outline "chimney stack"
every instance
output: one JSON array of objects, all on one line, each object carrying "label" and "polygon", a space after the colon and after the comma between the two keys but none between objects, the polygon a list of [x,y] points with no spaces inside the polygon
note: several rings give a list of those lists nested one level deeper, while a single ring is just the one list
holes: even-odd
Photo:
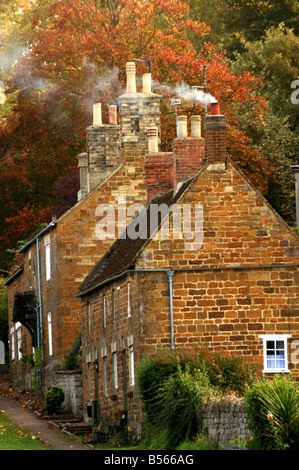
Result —
[{"label": "chimney stack", "polygon": [[160,108],[161,96],[156,94],[151,91],[151,73],[145,73],[143,76],[143,87],[141,91],[137,91],[136,86],[136,71],[134,62],[129,62],[126,64],[127,78],[127,92],[117,98],[119,124],[121,130],[120,134],[121,140],[121,146],[135,143],[141,145],[146,149],[148,144],[147,139],[147,132],[148,128],[157,127],[158,131],[158,136],[159,142],[161,137]]},{"label": "chimney stack", "polygon": [[225,116],[220,114],[220,107],[218,102],[212,102],[210,109],[210,114],[206,116],[205,128],[206,132],[205,138],[206,140],[206,157],[208,162],[214,164],[225,163],[227,158],[226,145],[226,121]]},{"label": "chimney stack", "polygon": [[188,129],[187,116],[177,116],[177,137],[173,142],[172,147],[173,151],[174,169],[174,189],[176,192],[177,185],[184,178],[193,178],[203,165],[205,157],[205,149],[204,140],[201,136],[201,117],[197,115],[190,118],[191,124],[191,136],[188,138]]},{"label": "chimney stack", "polygon": [[136,70],[135,63],[133,62],[129,62],[126,64],[127,84],[127,90],[126,88],[127,93],[136,93]]}]

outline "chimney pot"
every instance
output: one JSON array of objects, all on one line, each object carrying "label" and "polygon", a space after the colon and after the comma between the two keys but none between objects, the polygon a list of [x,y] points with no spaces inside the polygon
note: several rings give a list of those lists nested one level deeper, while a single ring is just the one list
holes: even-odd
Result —
[{"label": "chimney pot", "polygon": [[136,67],[134,62],[129,62],[126,64],[127,84],[127,93],[136,93]]},{"label": "chimney pot", "polygon": [[109,105],[109,124],[112,125],[117,125],[117,106],[115,105]]},{"label": "chimney pot", "polygon": [[98,103],[93,105],[93,125],[97,127],[103,126],[102,125],[102,118],[101,103]]},{"label": "chimney pot", "polygon": [[157,127],[147,128],[148,144],[148,152],[151,153],[158,152],[158,131]]},{"label": "chimney pot", "polygon": [[145,73],[143,76],[143,93],[151,93],[152,89],[151,82],[151,73]]},{"label": "chimney pot", "polygon": [[191,124],[191,136],[196,138],[200,138],[201,136],[201,116],[197,115],[191,116],[191,120],[190,118]]},{"label": "chimney pot", "polygon": [[220,107],[218,102],[216,101],[214,102],[212,102],[210,108],[210,114],[213,115],[220,115]]},{"label": "chimney pot", "polygon": [[177,119],[177,137],[180,138],[186,138],[187,136],[187,116],[178,116]]}]

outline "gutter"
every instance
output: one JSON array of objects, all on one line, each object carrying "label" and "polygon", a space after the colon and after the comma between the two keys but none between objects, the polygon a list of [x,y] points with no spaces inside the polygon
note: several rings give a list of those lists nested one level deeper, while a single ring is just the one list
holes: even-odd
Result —
[{"label": "gutter", "polygon": [[11,282],[21,274],[23,273],[24,269],[24,267],[22,266],[16,270],[4,283],[4,286],[8,286]]},{"label": "gutter", "polygon": [[24,251],[25,251],[39,238],[54,227],[55,225],[56,227],[56,222],[54,221],[52,221],[48,226],[43,229],[33,238],[29,241],[22,247],[17,251],[17,253],[21,253]]},{"label": "gutter", "polygon": [[167,274],[168,278],[169,290],[170,312],[171,334],[171,349],[174,349],[174,335],[173,312],[173,296],[172,283],[173,277],[175,273],[186,272],[204,272],[211,271],[234,270],[239,270],[243,271],[253,269],[275,269],[291,267],[299,267],[299,263],[292,264],[280,264],[264,265],[234,266],[212,267],[181,269],[171,269],[167,268],[153,269],[128,269],[119,274],[112,277],[98,284],[83,292],[76,295],[75,297],[83,297],[88,294],[93,292],[108,283],[118,279],[128,273],[137,272],[143,273],[150,272],[163,272]]}]

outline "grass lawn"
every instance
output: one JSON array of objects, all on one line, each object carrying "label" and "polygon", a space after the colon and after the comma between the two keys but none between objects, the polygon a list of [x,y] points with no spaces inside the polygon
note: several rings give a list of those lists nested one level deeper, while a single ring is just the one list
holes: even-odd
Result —
[{"label": "grass lawn", "polygon": [[25,429],[13,423],[7,418],[3,412],[0,412],[0,451],[3,450],[49,450],[52,448],[46,445],[41,442],[39,438],[33,435]]}]

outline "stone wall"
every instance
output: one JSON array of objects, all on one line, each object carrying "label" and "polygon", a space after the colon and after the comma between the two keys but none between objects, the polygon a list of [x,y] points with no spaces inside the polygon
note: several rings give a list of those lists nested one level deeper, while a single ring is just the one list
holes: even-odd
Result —
[{"label": "stone wall", "polygon": [[215,446],[222,448],[228,447],[232,442],[236,442],[238,439],[242,441],[250,439],[251,434],[248,428],[248,423],[245,408],[245,404],[244,399],[239,399],[235,397],[225,397],[220,399],[212,399],[206,406],[204,410],[203,421],[203,430],[207,431],[207,436]]},{"label": "stone wall", "polygon": [[83,404],[83,396],[82,373],[79,371],[60,371],[56,373],[56,385],[64,391],[65,397],[62,407],[64,410],[73,414],[78,417],[83,418],[83,412],[82,408]]}]

